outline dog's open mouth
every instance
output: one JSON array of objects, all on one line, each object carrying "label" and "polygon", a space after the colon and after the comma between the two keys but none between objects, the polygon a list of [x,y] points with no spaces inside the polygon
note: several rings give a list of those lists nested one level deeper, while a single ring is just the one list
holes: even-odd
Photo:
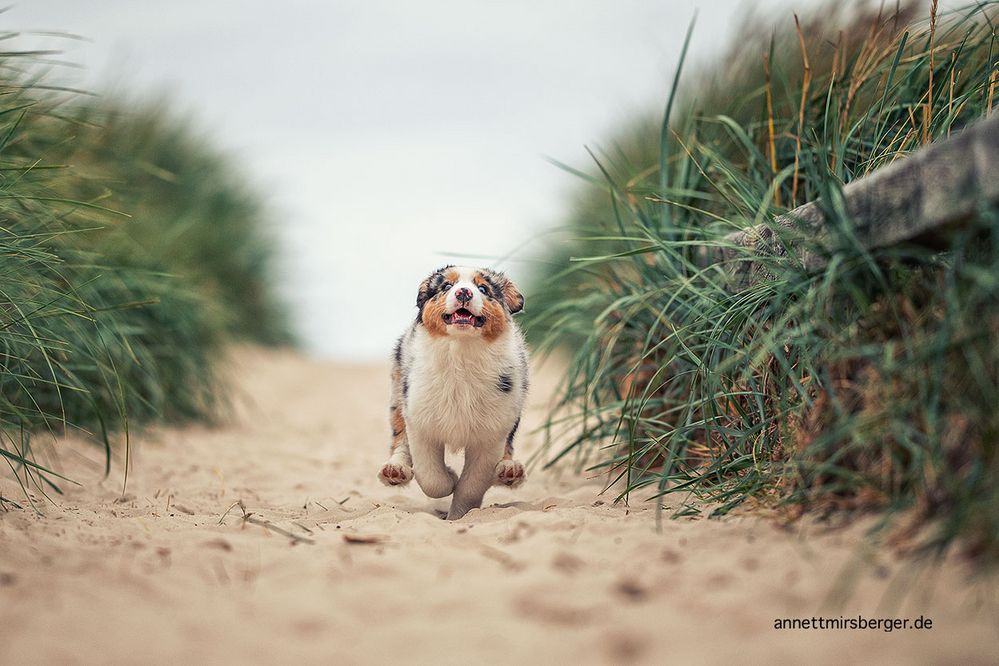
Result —
[{"label": "dog's open mouth", "polygon": [[443,315],[444,322],[448,325],[469,326],[480,327],[485,324],[486,318],[482,316],[477,316],[465,308],[460,308],[452,313]]}]

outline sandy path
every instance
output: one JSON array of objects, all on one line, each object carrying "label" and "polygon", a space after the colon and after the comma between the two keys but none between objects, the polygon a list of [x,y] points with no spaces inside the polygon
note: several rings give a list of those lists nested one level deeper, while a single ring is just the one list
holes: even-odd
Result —
[{"label": "sandy path", "polygon": [[[876,660],[949,663],[999,662],[999,606],[995,579],[969,582],[959,561],[931,571],[912,571],[885,552],[858,549],[860,529],[788,531],[754,518],[667,521],[657,533],[652,508],[611,506],[592,481],[535,472],[519,491],[492,489],[485,506],[455,523],[442,522],[433,511],[447,503],[426,500],[415,486],[402,490],[383,488],[374,477],[386,450],[387,369],[323,364],[290,354],[239,352],[239,381],[249,400],[237,423],[221,429],[168,430],[140,437],[126,497],[120,497],[120,470],[102,482],[94,448],[62,442],[61,466],[85,487],[69,489],[59,505],[40,503],[42,516],[27,509],[0,511],[0,663],[271,663],[297,660],[309,663],[654,663],[735,659],[753,662]],[[774,630],[774,618],[815,616],[931,617],[930,630]],[[220,526],[218,517],[238,499],[258,518],[313,541],[298,543],[258,525],[244,524],[235,508]],[[844,603],[833,603],[844,572],[856,580],[856,592]],[[345,536],[384,538],[377,544],[349,543]],[[2,495],[23,499],[7,482]],[[898,607],[893,589],[909,592]],[[538,381],[535,396],[548,390]]]}]

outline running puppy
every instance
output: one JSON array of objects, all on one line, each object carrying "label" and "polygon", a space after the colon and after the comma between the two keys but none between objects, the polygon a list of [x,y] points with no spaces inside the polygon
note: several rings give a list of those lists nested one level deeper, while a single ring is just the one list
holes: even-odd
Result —
[{"label": "running puppy", "polygon": [[[528,389],[528,364],[525,342],[511,315],[523,310],[524,298],[511,281],[498,271],[446,265],[433,273],[420,284],[416,303],[419,310],[417,318],[395,347],[390,410],[392,434],[391,455],[377,476],[386,485],[406,485],[413,477],[428,497],[439,498],[454,494],[447,518],[454,521],[480,505],[490,485],[519,486],[525,478],[523,465],[513,459],[513,443]],[[460,476],[444,464],[444,453],[464,450],[465,462]]]}]

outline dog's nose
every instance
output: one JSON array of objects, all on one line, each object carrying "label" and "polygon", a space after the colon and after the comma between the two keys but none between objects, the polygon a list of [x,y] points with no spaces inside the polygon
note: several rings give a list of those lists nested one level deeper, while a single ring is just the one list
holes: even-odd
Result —
[{"label": "dog's nose", "polygon": [[472,300],[473,296],[471,290],[467,288],[461,288],[456,291],[456,297],[458,301],[462,303],[466,303]]}]

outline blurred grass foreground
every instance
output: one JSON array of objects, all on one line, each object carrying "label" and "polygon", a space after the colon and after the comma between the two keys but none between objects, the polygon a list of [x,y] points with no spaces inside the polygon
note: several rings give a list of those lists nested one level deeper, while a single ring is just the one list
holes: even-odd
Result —
[{"label": "blurred grass foreground", "polygon": [[[942,554],[955,544],[971,555],[999,556],[999,214],[994,201],[977,207],[947,234],[877,245],[861,242],[865,220],[852,216],[843,187],[909,156],[923,146],[956,138],[959,132],[994,113],[997,83],[996,3],[987,2],[944,13],[930,0],[879,10],[867,3],[829,3],[809,16],[788,15],[774,24],[750,18],[734,44],[712,65],[682,72],[665,114],[643,118],[621,131],[607,150],[594,152],[597,167],[590,173],[572,170],[587,183],[568,224],[574,235],[533,301],[529,332],[546,349],[568,341],[574,353],[558,407],[549,423],[552,447],[549,464],[565,459],[603,474],[625,496],[655,497],[673,516],[700,512],[706,501],[711,516],[748,504],[778,507],[792,517],[807,511],[889,509],[890,538],[899,548]],[[821,240],[813,227],[790,229],[774,220],[806,202],[815,202],[824,226]],[[749,227],[767,233],[779,250],[767,258],[731,238]],[[753,265],[758,279],[731,281],[740,266]],[[923,163],[925,172],[947,174],[948,164]],[[725,260],[704,262],[706,253]]]},{"label": "blurred grass foreground", "polygon": [[223,343],[234,338],[275,345],[291,340],[286,317],[272,285],[273,244],[265,229],[266,208],[225,155],[162,104],[133,105],[129,100],[105,99],[48,86],[35,63],[41,52],[0,51],[0,384],[0,455],[26,490],[58,490],[57,478],[31,445],[37,434],[82,431],[104,443],[109,465],[113,434],[145,422],[207,419],[217,414],[220,392],[212,367]]}]

